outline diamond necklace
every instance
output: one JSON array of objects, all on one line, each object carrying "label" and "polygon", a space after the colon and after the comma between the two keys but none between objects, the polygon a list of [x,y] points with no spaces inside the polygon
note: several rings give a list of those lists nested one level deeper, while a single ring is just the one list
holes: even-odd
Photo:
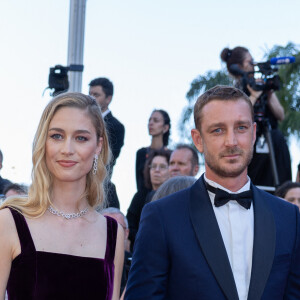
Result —
[{"label": "diamond necklace", "polygon": [[50,205],[47,209],[48,211],[54,215],[56,215],[64,218],[68,220],[81,217],[87,213],[89,208],[88,207],[81,211],[77,213],[66,213],[56,210]]}]

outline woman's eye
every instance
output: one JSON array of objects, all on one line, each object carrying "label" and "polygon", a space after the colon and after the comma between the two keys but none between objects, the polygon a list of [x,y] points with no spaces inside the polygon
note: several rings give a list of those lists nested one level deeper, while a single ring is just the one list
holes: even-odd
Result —
[{"label": "woman's eye", "polygon": [[80,141],[86,141],[89,139],[83,136],[78,136],[76,139]]},{"label": "woman's eye", "polygon": [[56,134],[52,134],[50,137],[53,139],[57,140],[62,139],[62,135],[57,133]]}]

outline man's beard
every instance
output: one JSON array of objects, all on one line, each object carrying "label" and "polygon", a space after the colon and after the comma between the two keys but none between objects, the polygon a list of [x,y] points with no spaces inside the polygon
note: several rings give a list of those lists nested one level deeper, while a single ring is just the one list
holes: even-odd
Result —
[{"label": "man's beard", "polygon": [[[237,177],[241,174],[243,173],[250,163],[252,159],[253,155],[253,146],[250,151],[249,151],[244,159],[240,164],[238,167],[230,168],[230,163],[234,164],[236,160],[235,158],[231,159],[228,159],[228,163],[226,164],[229,166],[223,167],[222,165],[218,164],[218,161],[206,151],[204,151],[205,162],[210,169],[217,175],[221,177]],[[221,158],[225,156],[237,154],[241,156],[246,153],[241,149],[237,147],[233,147],[233,148],[228,149],[218,154],[218,157]]]}]

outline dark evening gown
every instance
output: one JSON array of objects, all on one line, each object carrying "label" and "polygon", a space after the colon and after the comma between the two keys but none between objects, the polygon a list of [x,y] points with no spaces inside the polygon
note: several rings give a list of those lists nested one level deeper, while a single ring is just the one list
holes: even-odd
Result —
[{"label": "dark evening gown", "polygon": [[117,222],[113,219],[107,216],[107,241],[105,258],[103,259],[62,254],[39,251],[36,251],[27,223],[23,215],[15,210],[10,209],[16,224],[21,246],[21,253],[13,261],[7,287],[8,300],[67,300],[88,299],[107,300],[112,298],[113,291],[114,271],[114,261],[117,233]]}]

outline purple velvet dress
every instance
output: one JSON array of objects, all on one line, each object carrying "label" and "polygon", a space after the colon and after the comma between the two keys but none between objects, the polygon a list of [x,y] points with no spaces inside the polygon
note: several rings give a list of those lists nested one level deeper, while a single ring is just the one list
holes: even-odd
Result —
[{"label": "purple velvet dress", "polygon": [[9,300],[56,300],[96,299],[103,300],[112,299],[114,274],[114,261],[117,233],[117,222],[113,219],[107,216],[107,241],[105,259],[84,257],[39,251],[36,251],[27,223],[23,215],[11,208],[11,212],[15,221],[21,245],[21,253],[13,261],[7,287],[8,297]]}]

